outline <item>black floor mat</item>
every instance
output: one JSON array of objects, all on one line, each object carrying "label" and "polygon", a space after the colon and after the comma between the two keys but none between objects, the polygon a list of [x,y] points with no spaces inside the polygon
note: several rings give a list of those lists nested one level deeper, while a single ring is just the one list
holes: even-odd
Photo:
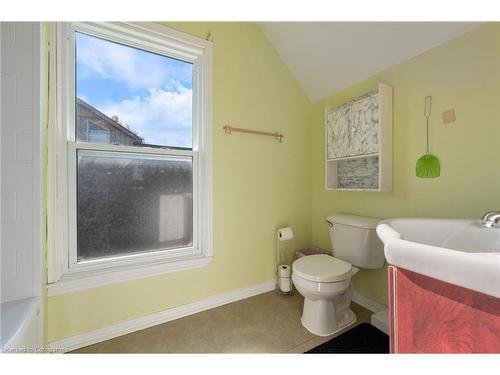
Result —
[{"label": "black floor mat", "polygon": [[328,341],[306,352],[307,353],[346,353],[371,354],[373,353],[378,354],[389,353],[389,336],[375,327],[368,323],[363,323]]}]

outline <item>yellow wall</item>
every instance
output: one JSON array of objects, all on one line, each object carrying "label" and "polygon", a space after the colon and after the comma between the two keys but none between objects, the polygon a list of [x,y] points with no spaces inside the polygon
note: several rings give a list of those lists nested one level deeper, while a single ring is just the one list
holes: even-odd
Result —
[{"label": "yellow wall", "polygon": [[[500,31],[497,24],[489,24],[474,30],[323,100],[313,104],[312,121],[312,238],[314,244],[330,249],[327,226],[324,222],[326,216],[334,212],[342,212],[383,218],[408,216],[423,217],[467,217],[478,218],[488,209],[500,209],[500,139],[498,110],[499,106],[499,49]],[[379,80],[394,87],[394,190],[388,193],[324,191],[324,105],[338,105],[376,88]],[[441,160],[441,177],[433,179],[422,179],[415,176],[415,162],[425,151],[425,134],[424,99],[426,95],[432,95],[432,115],[430,119],[430,150]],[[385,269],[379,270],[363,270],[355,276],[353,284],[356,291],[383,304],[387,304],[387,286]],[[448,125],[441,122],[442,111],[455,108],[457,121]]]},{"label": "yellow wall", "polygon": [[[323,219],[332,212],[345,212],[367,216],[478,217],[487,209],[500,209],[500,141],[498,108],[500,104],[499,48],[500,28],[493,23],[468,33],[312,105],[257,26],[246,23],[168,23],[170,27],[201,37],[211,30],[214,40],[214,257],[208,267],[97,288],[48,298],[48,340],[53,341],[251,285],[270,280],[273,276],[274,232],[278,226],[289,225],[294,228],[295,238],[287,247],[288,251],[311,243],[329,249],[328,231]],[[394,86],[394,132],[395,166],[394,191],[389,193],[341,192],[324,190],[324,105],[337,105],[376,88],[379,80]],[[441,159],[442,175],[436,179],[419,179],[415,177],[415,162],[425,150],[425,122],[423,104],[425,95],[433,95],[433,114],[431,118],[431,151]],[[354,278],[355,290],[381,303],[386,303],[386,276],[383,270],[360,271]],[[237,126],[283,132],[286,137],[283,145],[262,137],[238,135],[224,136],[221,127],[227,123]],[[440,120],[441,112],[452,108],[456,110],[457,122],[443,126]]]},{"label": "yellow wall", "polygon": [[[48,298],[48,338],[49,342],[96,329],[112,324],[192,302],[200,299],[271,280],[273,276],[275,229],[283,224],[293,226],[295,236],[288,249],[310,244],[311,187],[309,182],[310,150],[310,102],[257,25],[245,23],[170,23],[169,27],[204,38],[210,28],[214,39],[213,142],[214,170],[214,258],[208,267],[112,285]],[[270,131],[279,131],[285,135],[285,142],[280,144],[270,138],[236,134],[225,136],[221,128],[224,124]]]}]

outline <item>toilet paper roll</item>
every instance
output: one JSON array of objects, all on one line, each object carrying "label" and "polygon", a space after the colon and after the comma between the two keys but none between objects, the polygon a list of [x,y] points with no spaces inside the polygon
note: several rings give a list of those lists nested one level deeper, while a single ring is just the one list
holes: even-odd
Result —
[{"label": "toilet paper roll", "polygon": [[281,265],[277,268],[279,268],[278,273],[280,278],[281,277],[290,278],[291,274],[291,270],[290,266],[286,265]]},{"label": "toilet paper roll", "polygon": [[279,287],[282,292],[290,292],[292,288],[292,285],[291,278],[287,277],[289,278],[282,277],[284,278],[280,278],[279,283]]},{"label": "toilet paper roll", "polygon": [[286,228],[282,228],[278,229],[278,235],[279,241],[283,241],[293,239],[293,232],[291,228],[289,227],[284,227]]}]

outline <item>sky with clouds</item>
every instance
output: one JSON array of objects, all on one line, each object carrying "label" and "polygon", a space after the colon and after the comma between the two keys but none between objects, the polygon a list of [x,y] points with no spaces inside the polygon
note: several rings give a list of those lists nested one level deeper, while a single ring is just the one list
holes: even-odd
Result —
[{"label": "sky with clouds", "polygon": [[111,42],[81,33],[76,33],[76,74],[77,96],[110,117],[117,114],[121,123],[129,128],[143,138],[145,143],[170,146],[192,147],[192,64]]}]

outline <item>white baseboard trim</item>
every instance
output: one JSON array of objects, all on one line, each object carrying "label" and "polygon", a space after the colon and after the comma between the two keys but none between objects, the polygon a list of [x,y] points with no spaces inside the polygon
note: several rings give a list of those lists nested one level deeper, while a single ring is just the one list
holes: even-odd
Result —
[{"label": "white baseboard trim", "polygon": [[388,335],[389,335],[389,311],[387,308],[386,310],[376,313],[371,316],[371,324]]},{"label": "white baseboard trim", "polygon": [[375,313],[388,309],[388,307],[364,296],[354,291],[352,293],[352,301],[371,311]]},{"label": "white baseboard trim", "polygon": [[233,302],[267,292],[271,291],[275,289],[275,281],[271,280],[266,282],[230,292],[224,294],[212,296],[193,303],[176,307],[134,319],[125,321],[109,326],[92,331],[48,343],[49,348],[57,348],[66,352],[97,343],[140,330],[210,309]]}]

